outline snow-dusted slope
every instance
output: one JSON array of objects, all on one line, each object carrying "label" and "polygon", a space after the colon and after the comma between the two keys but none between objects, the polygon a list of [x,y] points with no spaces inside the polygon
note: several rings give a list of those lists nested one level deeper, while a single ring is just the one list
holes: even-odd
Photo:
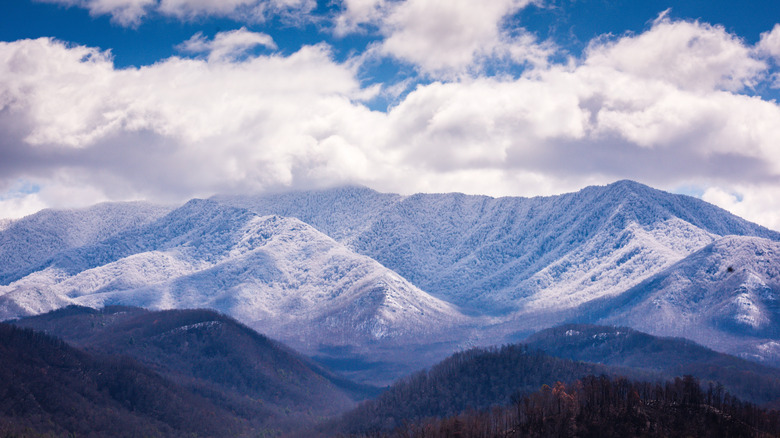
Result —
[{"label": "snow-dusted slope", "polygon": [[141,202],[129,202],[125,203],[106,203],[79,210],[45,210],[18,220],[7,222],[4,226],[0,226],[0,284],[6,284],[30,272],[55,254],[65,250],[95,243],[123,231],[141,226],[157,219],[170,212],[172,208]]},{"label": "snow-dusted slope", "polygon": [[[367,189],[354,188],[259,197],[219,197],[218,202],[244,206],[263,214],[282,214],[300,218],[364,255],[370,256],[433,295],[473,310],[494,313],[573,307],[596,298],[618,294],[726,234],[753,235],[780,240],[779,234],[743,220],[721,209],[694,198],[662,192],[631,181],[621,181],[605,187],[589,187],[578,192],[559,196],[530,198],[495,198],[457,194],[419,194],[406,197],[379,194]],[[360,220],[341,220],[352,217]]]},{"label": "snow-dusted slope", "polygon": [[167,215],[145,226],[120,233],[98,243],[64,251],[49,260],[38,270],[0,289],[0,319],[39,313],[71,303],[93,306],[123,304],[157,309],[180,308],[211,308],[227,313],[265,333],[293,343],[297,347],[314,349],[321,343],[333,346],[361,346],[373,342],[433,342],[452,335],[446,331],[467,321],[453,306],[430,296],[370,258],[359,255],[299,220],[274,216],[260,216],[249,211],[202,200],[194,200]]},{"label": "snow-dusted slope", "polygon": [[211,199],[223,204],[249,209],[261,215],[276,215],[296,218],[312,226],[338,241],[346,244],[356,237],[366,232],[384,215],[386,210],[404,199],[401,195],[380,193],[364,187],[356,186],[347,186],[325,190],[303,191],[258,196],[248,195],[218,195]]},{"label": "snow-dusted slope", "polygon": [[726,236],[716,241],[638,285],[617,298],[593,305],[589,311],[603,323],[629,326],[655,334],[686,337],[721,351],[764,359],[780,364],[780,304],[780,243],[762,238],[752,237]]}]

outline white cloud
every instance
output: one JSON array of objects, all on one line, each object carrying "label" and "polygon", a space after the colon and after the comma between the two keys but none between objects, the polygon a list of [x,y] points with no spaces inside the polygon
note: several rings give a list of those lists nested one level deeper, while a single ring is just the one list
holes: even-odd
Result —
[{"label": "white cloud", "polygon": [[[110,200],[100,189],[88,184],[70,178],[59,172],[40,180],[46,185],[33,191],[23,190],[19,192],[20,180],[7,188],[4,193],[0,192],[0,218],[17,219],[32,214],[45,208],[74,208],[85,207],[100,202]],[[132,198],[120,198],[120,200],[132,200]]]},{"label": "white cloud", "polygon": [[249,50],[257,46],[262,46],[272,49],[276,49],[277,47],[273,40],[269,35],[262,33],[251,32],[242,27],[240,29],[219,33],[210,41],[200,33],[195,34],[188,40],[178,46],[179,50],[191,53],[207,53],[209,61],[217,61],[232,60],[244,54]]},{"label": "white cloud", "polygon": [[113,21],[124,26],[137,26],[152,7],[156,6],[158,0],[36,0],[42,2],[63,4],[61,5],[81,7],[88,10],[92,16],[110,15]]},{"label": "white cloud", "polygon": [[761,185],[747,184],[737,184],[728,189],[717,186],[708,188],[703,195],[702,199],[727,210],[738,216],[763,225],[771,229],[780,230],[780,217],[777,213],[780,209],[780,199],[777,195],[778,185],[770,184]]},{"label": "white cloud", "polygon": [[[20,197],[14,197],[7,199],[0,199],[0,218],[13,219],[17,219],[34,213],[48,207],[50,205],[40,199],[39,195],[35,194],[30,194]],[[2,223],[0,223],[0,230],[2,230]]]},{"label": "white cloud", "polygon": [[497,0],[481,3],[476,8],[471,0],[407,0],[402,2],[391,3],[380,25],[381,31],[385,36],[380,49],[384,54],[418,65],[424,72],[440,76],[450,76],[465,72],[481,58],[525,53],[529,50],[512,50],[512,46],[519,45],[527,48],[535,47],[534,62],[539,53],[545,54],[549,51],[533,44],[536,40],[521,32],[521,38],[509,37],[502,26],[505,18],[531,3],[529,0]]},{"label": "white cloud", "polygon": [[342,5],[343,11],[335,18],[334,33],[339,36],[343,36],[360,30],[361,25],[368,24],[376,25],[386,14],[387,4],[386,0],[343,0]]},{"label": "white cloud", "polygon": [[480,79],[468,82],[450,83],[436,83],[417,89],[389,113],[392,137],[388,143],[403,151],[407,160],[437,171],[465,169],[509,168],[516,167],[512,157],[517,154],[534,154],[536,149],[553,140],[581,138],[585,133],[587,121],[578,105],[577,96],[567,89],[532,80],[504,81],[489,79]]},{"label": "white cloud", "polygon": [[316,8],[316,0],[160,0],[158,11],[162,14],[188,20],[205,16],[216,16],[227,17],[250,23],[263,22],[270,16],[279,15],[293,17],[298,20]]},{"label": "white cloud", "polygon": [[[684,183],[717,188],[705,193],[705,198],[746,217],[777,229],[780,215],[771,195],[780,193],[780,107],[775,103],[735,92],[766,74],[762,63],[749,57],[758,51],[720,29],[704,24],[660,19],[645,33],[592,43],[586,57],[564,65],[538,66],[518,78],[467,77],[417,86],[387,112],[370,111],[363,103],[377,92],[377,87],[362,88],[352,62],[334,62],[327,45],[306,46],[291,55],[236,53],[253,45],[272,45],[270,38],[243,30],[222,34],[209,41],[197,36],[183,45],[210,53],[206,59],[171,58],[143,68],[115,69],[109,52],[43,39],[0,43],[0,154],[0,187],[24,177],[41,185],[41,192],[3,204],[3,211],[56,202],[42,193],[77,191],[79,199],[136,199],[178,201],[219,192],[251,191],[285,187],[304,188],[356,182],[389,192],[458,191],[499,195],[550,194],[627,177],[670,190]],[[676,59],[697,61],[675,68]],[[743,197],[732,199],[722,193],[740,193]],[[655,66],[673,63],[667,70]]]},{"label": "white cloud", "polygon": [[752,50],[737,37],[728,33],[720,26],[714,26],[704,23],[681,21],[672,21],[663,13],[650,30],[636,36],[626,36],[613,41],[594,41],[587,51],[587,63],[594,66],[609,68],[635,76],[674,85],[686,90],[707,91],[718,89],[737,91],[756,82],[760,73],[766,69],[765,63],[752,57]]},{"label": "white cloud", "polygon": [[761,34],[760,42],[757,47],[760,52],[773,57],[780,63],[780,24],[776,24],[772,30]]},{"label": "white cloud", "polygon": [[360,87],[352,69],[332,61],[326,45],[308,46],[291,55],[254,56],[238,61],[213,56],[206,60],[172,58],[141,69],[115,69],[107,53],[79,46],[71,47],[49,38],[0,44],[0,125],[8,136],[2,146],[5,160],[0,166],[3,184],[30,173],[39,175],[58,171],[76,181],[68,185],[99,187],[108,198],[117,199],[140,196],[165,200],[186,198],[226,190],[255,190],[270,187],[351,181],[372,174],[359,168],[361,162],[381,163],[381,153],[370,150],[377,116],[357,102],[371,96]]},{"label": "white cloud", "polygon": [[[757,46],[758,53],[762,56],[773,58],[775,65],[780,66],[780,24],[776,24],[772,30],[761,34],[761,38]],[[780,88],[780,74],[776,73],[773,76],[774,83],[771,85],[775,88]]]},{"label": "white cloud", "polygon": [[97,49],[78,46],[68,48],[63,44],[44,38],[36,40],[26,40],[9,43],[0,42],[0,109],[8,109],[23,115],[32,126],[24,139],[31,144],[54,143],[76,147],[104,134],[120,123],[119,114],[110,111],[113,84],[108,80],[114,73],[110,52],[102,52]]}]

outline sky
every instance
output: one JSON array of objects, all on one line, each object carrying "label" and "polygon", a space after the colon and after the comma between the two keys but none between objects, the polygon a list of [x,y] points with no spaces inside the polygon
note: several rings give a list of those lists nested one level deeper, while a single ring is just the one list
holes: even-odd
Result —
[{"label": "sky", "polygon": [[773,0],[742,3],[724,0],[324,0],[6,0],[0,3],[0,218],[18,218],[44,208],[76,208],[104,201],[145,200],[172,204],[220,193],[251,193],[314,189],[355,184],[393,193],[454,192],[500,196],[552,195],[626,179],[700,198],[767,227],[780,231],[780,4]]}]

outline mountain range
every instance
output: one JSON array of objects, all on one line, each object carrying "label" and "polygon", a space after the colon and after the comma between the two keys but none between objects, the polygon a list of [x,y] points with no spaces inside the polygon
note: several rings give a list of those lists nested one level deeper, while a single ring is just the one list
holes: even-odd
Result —
[{"label": "mountain range", "polygon": [[472,196],[460,194],[420,194],[405,196],[379,194],[363,187],[267,196],[219,196],[216,201],[246,208],[261,214],[274,214],[299,218],[360,253],[371,257],[433,295],[479,313],[504,314],[519,310],[572,307],[598,297],[619,293],[724,235],[747,235],[780,240],[780,234],[743,220],[717,207],[692,197],[667,193],[630,181],[620,181],[604,187],[588,187],[578,192],[557,196],[529,198]]},{"label": "mountain range", "polygon": [[207,308],[218,310],[319,360],[351,372],[359,380],[384,383],[463,348],[517,340],[533,332],[567,321],[625,325],[661,335],[687,336],[715,349],[777,364],[780,345],[776,325],[778,278],[777,246],[780,234],[742,219],[699,199],[659,191],[630,180],[557,196],[528,198],[496,198],[458,194],[389,195],[358,187],[252,196],[218,196],[173,207],[137,203],[103,204],[85,210],[46,211],[5,224],[0,233],[0,260],[9,261],[0,268],[0,319],[34,315],[73,304],[86,306],[127,305],[158,309]]}]

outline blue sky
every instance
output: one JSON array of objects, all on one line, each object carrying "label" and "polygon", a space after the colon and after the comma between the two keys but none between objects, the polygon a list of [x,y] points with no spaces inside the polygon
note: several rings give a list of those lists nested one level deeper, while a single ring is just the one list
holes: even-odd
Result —
[{"label": "blue sky", "polygon": [[18,217],[46,207],[76,207],[101,201],[139,199],[171,203],[218,193],[320,188],[353,183],[399,193],[456,191],[494,195],[548,195],[628,178],[667,190],[695,195],[751,220],[780,230],[780,78],[780,5],[775,1],[755,1],[748,8],[729,1],[494,0],[482,2],[463,0],[11,0],[0,5],[0,217]]}]

